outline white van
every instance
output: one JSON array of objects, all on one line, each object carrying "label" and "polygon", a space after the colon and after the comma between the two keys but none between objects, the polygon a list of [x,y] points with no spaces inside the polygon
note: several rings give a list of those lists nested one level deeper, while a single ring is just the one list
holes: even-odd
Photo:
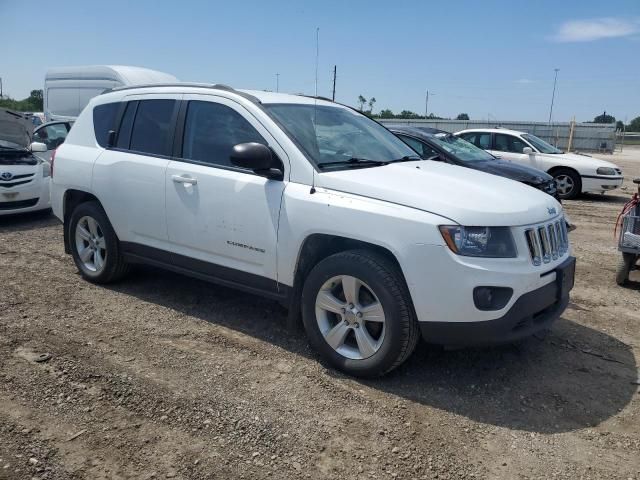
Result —
[{"label": "white van", "polygon": [[165,83],[174,83],[178,80],[173,75],[141,67],[96,65],[92,66],[60,67],[51,69],[45,75],[44,100],[44,113],[46,122],[57,120],[74,120],[88,103],[90,99],[110,89],[125,86]]}]

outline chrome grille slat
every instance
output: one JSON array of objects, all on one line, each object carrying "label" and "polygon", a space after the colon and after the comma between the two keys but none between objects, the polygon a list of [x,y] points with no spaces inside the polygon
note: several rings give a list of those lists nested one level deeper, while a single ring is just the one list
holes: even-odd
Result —
[{"label": "chrome grille slat", "polygon": [[567,228],[564,219],[543,224],[525,230],[525,235],[529,249],[531,260],[534,265],[538,266],[542,264],[547,264],[560,258],[566,254],[569,248],[569,244]]}]

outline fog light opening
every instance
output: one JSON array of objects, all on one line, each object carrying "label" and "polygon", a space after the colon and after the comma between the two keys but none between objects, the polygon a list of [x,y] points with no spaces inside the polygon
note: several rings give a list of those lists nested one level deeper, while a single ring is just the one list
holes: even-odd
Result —
[{"label": "fog light opening", "polygon": [[473,292],[473,298],[476,308],[483,311],[492,311],[499,310],[505,307],[511,298],[513,293],[513,289],[506,287],[481,286],[475,288]]}]

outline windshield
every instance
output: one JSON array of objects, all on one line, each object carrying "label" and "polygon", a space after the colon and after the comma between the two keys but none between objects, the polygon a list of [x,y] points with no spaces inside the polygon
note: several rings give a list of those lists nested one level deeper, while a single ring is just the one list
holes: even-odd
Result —
[{"label": "windshield", "polygon": [[418,159],[415,152],[388,130],[365,116],[343,107],[333,106],[305,104],[266,104],[265,107],[319,168],[326,166],[353,166],[353,160],[383,162],[393,161],[408,157]]},{"label": "windshield", "polygon": [[541,139],[533,135],[529,134],[523,134],[522,137],[533,145],[539,152],[549,154],[558,154],[562,153],[560,150]]},{"label": "windshield", "polygon": [[459,160],[466,162],[496,160],[493,156],[469,142],[459,137],[457,137],[451,134],[437,134],[431,137],[436,144],[443,149]]}]

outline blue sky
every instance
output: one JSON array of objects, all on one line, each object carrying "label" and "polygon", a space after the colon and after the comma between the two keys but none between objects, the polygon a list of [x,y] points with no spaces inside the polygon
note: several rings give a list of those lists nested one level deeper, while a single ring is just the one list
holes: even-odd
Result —
[{"label": "blue sky", "polygon": [[477,119],[547,120],[555,67],[560,69],[554,115],[555,120],[589,120],[604,110],[620,119],[640,116],[640,0],[520,1],[348,1],[210,1],[82,0],[48,1],[0,0],[0,70],[5,92],[16,98],[26,97],[31,89],[42,88],[47,67],[90,64],[118,64],[144,66],[172,73],[182,80],[221,83],[240,88],[276,89],[276,73],[280,74],[280,92],[314,93],[316,27],[320,27],[319,94],[330,97],[333,64],[338,65],[337,100],[355,106],[359,94],[377,99],[374,109],[412,110],[423,114],[426,90],[430,89],[429,111],[442,116],[454,116],[463,111]]}]

